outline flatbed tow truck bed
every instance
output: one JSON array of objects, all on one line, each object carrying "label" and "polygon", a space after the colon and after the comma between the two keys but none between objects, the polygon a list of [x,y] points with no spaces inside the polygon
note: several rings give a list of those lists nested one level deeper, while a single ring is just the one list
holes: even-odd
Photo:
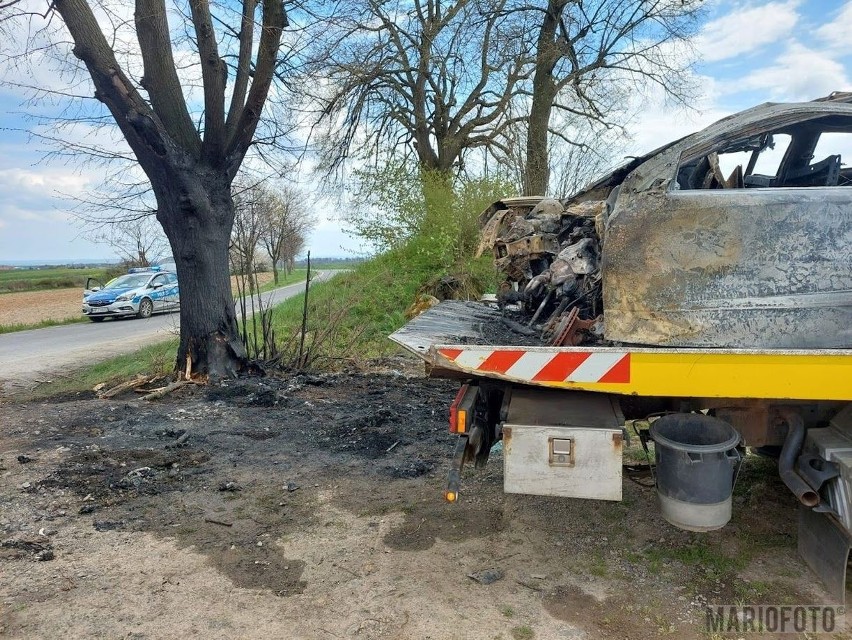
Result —
[{"label": "flatbed tow truck bed", "polygon": [[782,400],[852,400],[852,349],[782,350],[665,348],[627,345],[602,347],[589,346],[573,347],[525,346],[488,344],[488,328],[501,321],[502,311],[485,303],[465,301],[446,301],[429,309],[390,336],[392,340],[423,359],[432,377],[481,377],[519,384],[562,389],[571,389],[627,395],[708,398],[752,398]]}]

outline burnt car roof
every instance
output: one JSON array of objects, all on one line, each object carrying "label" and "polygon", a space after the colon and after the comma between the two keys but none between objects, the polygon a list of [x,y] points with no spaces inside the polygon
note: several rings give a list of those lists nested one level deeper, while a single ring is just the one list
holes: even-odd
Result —
[{"label": "burnt car roof", "polygon": [[622,183],[629,174],[650,159],[678,145],[685,149],[693,149],[692,157],[698,157],[707,153],[722,142],[732,142],[760,131],[782,127],[786,124],[833,115],[845,115],[852,116],[852,92],[833,92],[827,96],[806,102],[790,103],[767,102],[723,118],[701,130],[670,142],[644,155],[633,157],[627,162],[587,186],[582,190],[568,199],[568,201],[580,201],[594,198],[599,199],[607,196],[599,194],[601,190],[608,190]]}]

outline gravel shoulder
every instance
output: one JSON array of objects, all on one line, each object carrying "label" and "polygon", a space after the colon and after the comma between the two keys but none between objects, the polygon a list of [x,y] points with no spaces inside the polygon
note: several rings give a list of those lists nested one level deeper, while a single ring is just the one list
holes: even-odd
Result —
[{"label": "gravel shoulder", "polygon": [[[659,517],[653,489],[625,480],[625,501],[612,503],[503,495],[501,459],[496,453],[485,470],[465,471],[460,503],[449,506],[440,497],[454,439],[446,433],[446,415],[456,384],[410,376],[410,361],[388,361],[382,372],[237,380],[213,387],[186,387],[158,402],[143,402],[136,393],[105,401],[84,393],[31,404],[0,404],[0,574],[0,635],[11,638],[204,638],[703,638],[704,603],[828,603],[826,595],[795,553],[796,504],[764,459],[749,459],[736,493],[734,520],[720,532],[700,535],[674,530]],[[501,577],[485,585],[470,577],[493,568]]]}]

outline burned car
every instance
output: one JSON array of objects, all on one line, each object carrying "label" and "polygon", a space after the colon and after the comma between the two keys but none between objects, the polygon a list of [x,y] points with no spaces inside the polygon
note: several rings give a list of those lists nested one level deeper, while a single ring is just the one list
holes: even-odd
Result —
[{"label": "burned car", "polygon": [[788,349],[849,348],[852,342],[852,170],[843,160],[852,156],[852,93],[837,93],[812,102],[784,104],[767,103],[723,119],[700,131],[633,160],[566,200],[515,198],[496,203],[480,216],[483,233],[480,253],[491,250],[505,279],[498,297],[502,304],[519,304],[524,309],[526,329],[537,332],[547,345],[614,343],[660,346]]}]

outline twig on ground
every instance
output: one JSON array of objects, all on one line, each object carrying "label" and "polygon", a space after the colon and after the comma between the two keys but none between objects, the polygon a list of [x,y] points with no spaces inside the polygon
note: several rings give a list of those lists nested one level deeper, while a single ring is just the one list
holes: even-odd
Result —
[{"label": "twig on ground", "polygon": [[361,579],[363,576],[355,572],[340,564],[334,564],[334,566],[345,571],[355,577]]},{"label": "twig on ground", "polygon": [[153,379],[152,376],[141,376],[129,381],[127,381],[99,394],[99,398],[106,399],[111,398],[125,391],[139,387],[149,382]]},{"label": "twig on ground", "polygon": [[520,580],[516,580],[515,582],[519,585],[534,591],[539,592],[543,591],[544,590],[540,587],[536,586]]},{"label": "twig on ground", "polygon": [[218,525],[228,527],[232,527],[233,523],[218,520],[210,518],[204,518],[204,522]]},{"label": "twig on ground", "polygon": [[180,380],[167,385],[167,386],[149,393],[148,395],[142,396],[142,400],[153,400],[158,399],[178,389],[191,383],[189,380]]}]

